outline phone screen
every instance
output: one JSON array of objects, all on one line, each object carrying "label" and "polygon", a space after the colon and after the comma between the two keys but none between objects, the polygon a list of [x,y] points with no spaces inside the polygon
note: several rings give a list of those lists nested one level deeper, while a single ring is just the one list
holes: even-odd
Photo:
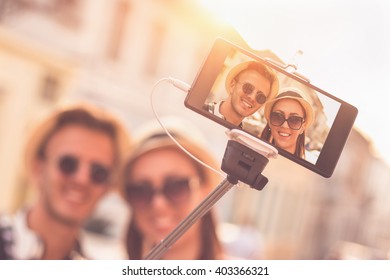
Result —
[{"label": "phone screen", "polygon": [[237,128],[245,131],[278,149],[280,154],[309,169],[325,177],[331,177],[357,115],[357,108],[315,86],[299,74],[287,71],[278,64],[258,56],[249,50],[237,46],[219,37],[215,42],[209,54],[194,81],[185,101],[187,107],[216,122],[230,129]]}]

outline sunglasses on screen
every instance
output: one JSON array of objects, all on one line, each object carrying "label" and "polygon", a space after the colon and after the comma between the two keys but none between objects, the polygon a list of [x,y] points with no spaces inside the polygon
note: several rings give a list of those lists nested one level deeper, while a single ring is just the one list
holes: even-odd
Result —
[{"label": "sunglasses on screen", "polygon": [[[248,82],[244,82],[246,83],[238,83],[242,85],[242,90],[246,95],[250,95],[255,90],[255,86]],[[261,91],[257,91],[256,94],[256,102],[259,104],[263,104],[266,102],[267,98],[265,94]]]},{"label": "sunglasses on screen", "polygon": [[290,128],[294,130],[298,130],[301,128],[304,121],[304,118],[299,116],[290,116],[286,119],[284,115],[284,114],[277,112],[271,112],[270,117],[270,123],[275,126],[282,126],[287,120],[287,123]]}]

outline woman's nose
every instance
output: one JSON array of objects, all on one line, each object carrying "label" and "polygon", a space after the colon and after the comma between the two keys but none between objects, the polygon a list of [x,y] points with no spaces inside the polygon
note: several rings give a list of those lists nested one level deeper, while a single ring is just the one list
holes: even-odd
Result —
[{"label": "woman's nose", "polygon": [[289,128],[289,126],[287,120],[285,120],[282,124],[281,126],[285,128]]},{"label": "woman's nose", "polygon": [[153,195],[152,199],[150,203],[151,206],[156,207],[164,207],[169,204],[169,202],[165,195],[160,191],[158,191]]}]

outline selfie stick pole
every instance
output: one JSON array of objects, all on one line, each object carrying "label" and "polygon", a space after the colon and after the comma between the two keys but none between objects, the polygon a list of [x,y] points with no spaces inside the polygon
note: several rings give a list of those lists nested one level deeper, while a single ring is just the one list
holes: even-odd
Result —
[{"label": "selfie stick pole", "polygon": [[154,247],[144,259],[147,260],[156,260],[160,259],[163,254],[193,225],[196,221],[209,211],[210,208],[228,191],[234,186],[234,182],[230,182],[228,179],[224,179],[213,192],[194,209],[165,239],[163,239],[160,243]]},{"label": "selfie stick pole", "polygon": [[227,132],[229,139],[222,162],[221,169],[227,173],[227,177],[174,229],[171,233],[158,244],[146,255],[145,260],[155,260],[160,259],[167,250],[200,218],[207,213],[216,202],[235,185],[240,181],[247,184],[251,187],[261,191],[268,182],[267,178],[261,174],[268,162],[270,158],[276,158],[278,152],[275,148],[240,130],[233,129]]}]

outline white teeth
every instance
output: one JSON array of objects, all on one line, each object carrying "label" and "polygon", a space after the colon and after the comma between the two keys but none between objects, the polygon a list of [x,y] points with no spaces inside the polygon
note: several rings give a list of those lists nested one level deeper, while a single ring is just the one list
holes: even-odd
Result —
[{"label": "white teeth", "polygon": [[245,106],[249,108],[250,108],[254,107],[249,103],[244,100],[242,101]]},{"label": "white teeth", "polygon": [[289,137],[290,135],[291,134],[279,132],[279,135],[285,137]]}]

